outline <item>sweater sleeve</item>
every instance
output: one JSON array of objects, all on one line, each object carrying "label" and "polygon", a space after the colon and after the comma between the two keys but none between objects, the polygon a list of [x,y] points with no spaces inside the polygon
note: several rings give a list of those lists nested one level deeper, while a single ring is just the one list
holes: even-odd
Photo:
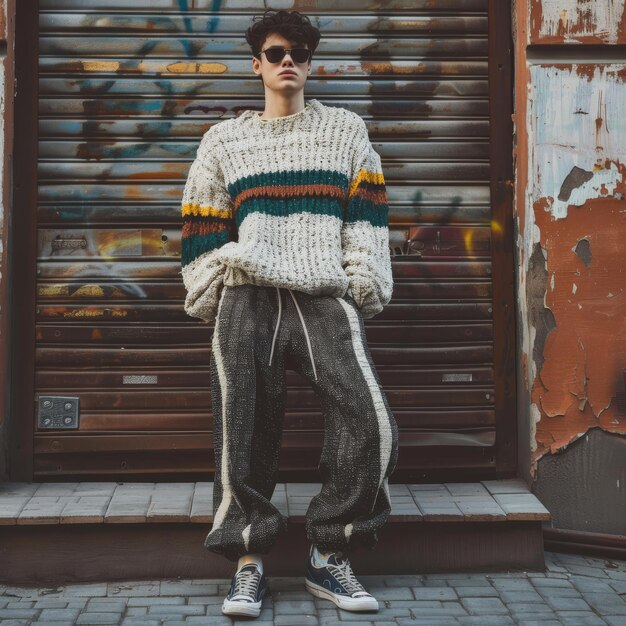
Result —
[{"label": "sweater sleeve", "polygon": [[349,289],[364,318],[370,318],[381,312],[392,296],[393,284],[388,225],[388,204],[385,184],[380,157],[371,144],[364,121],[359,117],[355,154],[352,164],[352,173],[345,215],[341,231],[343,266],[349,280]]},{"label": "sweater sleeve", "polygon": [[210,129],[204,135],[199,145],[195,159],[190,167],[183,193],[182,201],[181,272],[186,292],[184,310],[188,315],[202,319],[210,324],[214,322],[221,293],[226,266],[216,258],[217,250],[235,238],[234,220],[232,200],[225,184],[218,153],[219,143]]}]

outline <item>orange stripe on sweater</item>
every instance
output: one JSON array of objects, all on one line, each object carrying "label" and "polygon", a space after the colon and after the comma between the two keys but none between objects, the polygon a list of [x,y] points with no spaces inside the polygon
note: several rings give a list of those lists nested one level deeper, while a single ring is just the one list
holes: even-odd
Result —
[{"label": "orange stripe on sweater", "polygon": [[240,204],[249,198],[262,195],[279,198],[284,198],[309,195],[312,196],[328,196],[340,198],[344,197],[344,192],[341,187],[334,185],[312,184],[306,185],[257,186],[247,189],[239,194],[236,198],[234,203],[235,211]]}]

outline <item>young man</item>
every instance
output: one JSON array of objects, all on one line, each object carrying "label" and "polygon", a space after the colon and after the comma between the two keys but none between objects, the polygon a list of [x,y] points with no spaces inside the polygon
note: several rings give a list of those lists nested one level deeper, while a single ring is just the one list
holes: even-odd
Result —
[{"label": "young man", "polygon": [[262,560],[288,522],[270,501],[276,484],[285,400],[285,368],[302,373],[321,399],[326,432],[319,467],[323,488],[311,501],[306,514],[306,534],[311,543],[305,581],[307,590],[348,610],[378,610],[378,603],[353,575],[347,552],[360,545],[372,549],[391,509],[388,480],[398,461],[397,427],[367,346],[363,320],[379,313],[391,298],[393,286],[389,245],[387,196],[379,155],[373,150],[364,121],[346,108],[326,106],[314,98],[305,103],[303,92],[320,33],[303,14],[270,10],[245,33],[253,52],[252,69],[264,82],[265,108],[261,115],[252,110],[213,125],[202,138],[183,193],[182,274],[187,292],[185,307],[187,314],[215,324],[212,340],[211,389],[216,470],[214,480],[214,523],[205,541],[206,548],[238,564],[222,613],[258,616],[267,585]]}]

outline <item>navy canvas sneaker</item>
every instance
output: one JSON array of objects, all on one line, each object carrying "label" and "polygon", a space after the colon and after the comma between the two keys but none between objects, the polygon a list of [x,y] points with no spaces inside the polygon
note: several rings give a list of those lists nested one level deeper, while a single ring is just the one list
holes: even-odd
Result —
[{"label": "navy canvas sneaker", "polygon": [[250,563],[243,566],[233,577],[229,591],[222,605],[222,613],[226,615],[241,615],[257,617],[260,613],[262,601],[267,589],[267,581],[265,576],[255,563]]},{"label": "navy canvas sneaker", "polygon": [[363,586],[357,579],[352,570],[348,558],[340,552],[335,552],[329,556],[327,564],[319,566],[314,562],[313,553],[315,547],[311,546],[305,580],[305,588],[316,597],[331,600],[340,608],[352,611],[373,611],[378,610],[379,606],[377,601]]}]

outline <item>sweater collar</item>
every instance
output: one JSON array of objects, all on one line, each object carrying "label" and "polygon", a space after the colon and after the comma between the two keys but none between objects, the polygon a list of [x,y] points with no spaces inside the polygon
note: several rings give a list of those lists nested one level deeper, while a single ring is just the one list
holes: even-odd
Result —
[{"label": "sweater collar", "polygon": [[322,105],[317,99],[311,98],[305,105],[303,109],[293,114],[274,118],[266,120],[260,118],[260,111],[248,110],[244,113],[251,122],[253,126],[261,132],[267,132],[272,134],[284,132],[298,128],[306,128],[319,110]]}]

